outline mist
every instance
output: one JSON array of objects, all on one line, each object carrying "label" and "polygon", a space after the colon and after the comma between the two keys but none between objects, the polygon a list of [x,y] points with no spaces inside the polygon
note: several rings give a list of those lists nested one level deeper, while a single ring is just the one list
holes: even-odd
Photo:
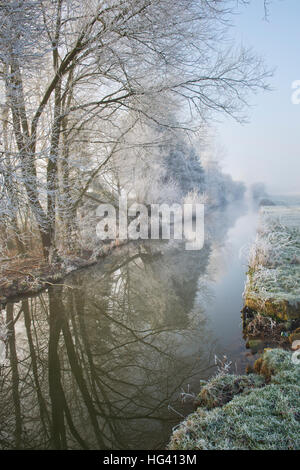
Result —
[{"label": "mist", "polygon": [[292,86],[295,81],[300,79],[299,54],[300,33],[298,20],[300,11],[300,5],[298,1],[292,0],[288,2],[273,1],[270,6],[267,19],[264,18],[263,5],[259,2],[252,2],[245,8],[241,8],[239,14],[234,17],[236,43],[240,41],[253,47],[257,53],[264,57],[269,67],[274,70],[274,74],[270,81],[271,91],[264,93],[259,93],[250,101],[245,124],[239,124],[230,119],[226,119],[218,123],[219,140],[224,149],[223,167],[237,179],[251,184],[258,180],[265,182],[270,193],[296,194],[300,192],[300,142],[299,138],[300,106],[292,103],[292,96],[295,91]]}]

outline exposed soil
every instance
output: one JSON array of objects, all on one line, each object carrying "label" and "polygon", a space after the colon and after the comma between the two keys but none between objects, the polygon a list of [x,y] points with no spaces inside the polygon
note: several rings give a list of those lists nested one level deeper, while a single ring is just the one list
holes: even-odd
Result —
[{"label": "exposed soil", "polygon": [[243,314],[243,329],[248,348],[252,350],[254,353],[261,352],[266,348],[276,348],[291,349],[291,340],[300,325],[300,320],[291,320],[286,322],[275,320],[273,318],[260,314],[253,310],[249,309],[249,307],[245,307],[242,312]]},{"label": "exposed soil", "polygon": [[121,241],[117,240],[107,245],[102,246],[96,255],[89,251],[85,251],[59,259],[51,265],[40,256],[29,256],[25,258],[17,257],[3,260],[0,269],[0,308],[4,307],[8,301],[17,299],[22,296],[35,294],[46,288],[50,285],[59,284],[70,273],[76,270],[91,266],[97,263],[102,258],[108,255],[111,251],[120,246],[124,245],[127,241]]}]

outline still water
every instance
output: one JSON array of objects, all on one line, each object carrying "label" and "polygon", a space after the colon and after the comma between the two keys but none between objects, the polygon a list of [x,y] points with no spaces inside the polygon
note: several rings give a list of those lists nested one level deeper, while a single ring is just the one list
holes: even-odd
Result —
[{"label": "still water", "polygon": [[29,449],[163,449],[168,441],[172,430],[193,408],[193,396],[199,391],[200,381],[216,373],[215,354],[221,359],[225,354],[232,363],[233,370],[242,371],[250,360],[243,337],[240,312],[247,267],[246,253],[255,236],[258,211],[244,205],[231,205],[225,209],[206,215],[205,225],[206,241],[202,251],[189,252],[178,242],[153,242],[134,244],[118,249],[102,263],[68,276],[62,285],[54,286],[39,295],[10,304],[1,312],[2,320],[11,325],[5,361],[0,370],[0,449],[24,448]]}]

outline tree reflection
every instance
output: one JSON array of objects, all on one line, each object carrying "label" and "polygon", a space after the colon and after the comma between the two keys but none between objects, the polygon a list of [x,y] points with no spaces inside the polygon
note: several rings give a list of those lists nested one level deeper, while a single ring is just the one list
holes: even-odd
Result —
[{"label": "tree reflection", "polygon": [[[168,410],[168,405],[178,408],[178,395],[183,387],[195,383],[198,390],[199,379],[209,376],[212,365],[211,355],[215,345],[215,339],[206,322],[202,301],[206,295],[204,277],[210,254],[210,243],[200,252],[186,252],[180,245],[158,243],[131,245],[115,253],[101,265],[74,274],[68,280],[68,286],[53,286],[38,296],[6,306],[6,319],[10,332],[7,343],[8,362],[2,366],[0,380],[0,443],[2,449],[147,449],[162,448],[167,441],[172,428],[181,418]],[[200,279],[202,287],[202,299],[199,290]]]}]

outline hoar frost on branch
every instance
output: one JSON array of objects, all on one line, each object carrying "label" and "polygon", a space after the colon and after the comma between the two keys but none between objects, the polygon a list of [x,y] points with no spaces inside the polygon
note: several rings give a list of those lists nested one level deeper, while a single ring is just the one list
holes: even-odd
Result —
[{"label": "hoar frost on branch", "polygon": [[[18,250],[24,251],[24,231],[39,232],[45,258],[58,244],[65,248],[76,231],[78,208],[96,180],[101,187],[106,201],[121,189],[119,185],[130,186],[131,166],[139,173],[144,166],[164,172],[169,166],[158,159],[163,139],[170,140],[177,132],[202,130],[212,114],[219,111],[242,119],[242,111],[248,92],[266,88],[267,73],[261,61],[249,50],[228,47],[228,22],[236,2],[229,0],[111,0],[107,1],[93,0],[30,0],[0,2],[1,141],[0,171],[1,177],[0,213],[5,215],[5,231],[8,225],[15,237]],[[135,192],[138,198],[145,197],[136,186]],[[145,184],[151,190],[148,179]]]}]

